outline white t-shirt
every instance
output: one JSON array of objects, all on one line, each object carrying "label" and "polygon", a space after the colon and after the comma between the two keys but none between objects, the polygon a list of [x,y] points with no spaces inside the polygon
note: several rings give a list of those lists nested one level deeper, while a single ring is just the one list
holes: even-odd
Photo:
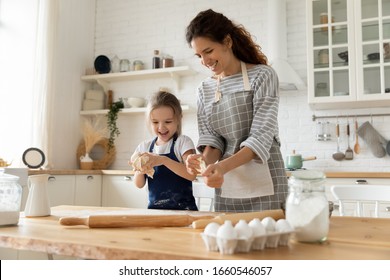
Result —
[{"label": "white t-shirt", "polygon": [[[183,135],[179,135],[177,139],[175,144],[174,149],[175,154],[179,161],[183,163],[184,162],[182,156],[183,154],[189,150],[195,150],[195,146],[192,140],[192,139],[187,136]],[[159,146],[155,144],[152,152],[156,154],[168,154],[170,151],[172,145],[173,139],[173,137],[170,141],[165,144],[161,146]],[[149,152],[150,147],[152,142],[155,138],[152,139],[143,141],[137,147],[133,155],[139,153]]]}]

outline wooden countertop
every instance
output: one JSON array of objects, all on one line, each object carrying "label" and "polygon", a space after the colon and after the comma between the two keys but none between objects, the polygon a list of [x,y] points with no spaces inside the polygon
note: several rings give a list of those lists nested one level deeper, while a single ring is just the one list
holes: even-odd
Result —
[{"label": "wooden countertop", "polygon": [[[218,252],[209,252],[204,245],[200,234],[203,230],[197,230],[190,227],[174,227],[156,228],[148,227],[126,228],[97,228],[91,229],[85,226],[64,227],[60,225],[58,221],[60,217],[69,216],[83,216],[105,211],[110,211],[118,208],[87,207],[76,206],[58,206],[52,208],[52,215],[48,217],[32,218],[25,218],[22,213],[18,226],[0,227],[0,246],[17,249],[28,250],[64,255],[87,259],[258,259],[271,260],[294,259],[299,260],[322,259],[328,260],[355,259],[369,260],[390,259],[390,219],[343,217],[332,217],[330,223],[330,230],[327,241],[321,244],[300,243],[292,241],[286,246],[230,255],[223,255]],[[119,208],[130,212],[147,214],[154,210],[140,209],[129,209]]]},{"label": "wooden countertop", "polygon": [[[41,170],[37,170],[29,169],[29,175],[40,174],[46,174],[48,173],[52,175],[95,175],[93,174],[100,175],[118,175],[129,176],[135,173],[131,170],[92,170],[70,169],[59,169],[47,170],[43,169]],[[390,172],[338,172],[333,171],[329,172],[325,172],[327,178],[390,178]],[[287,175],[291,174],[287,171]]]}]

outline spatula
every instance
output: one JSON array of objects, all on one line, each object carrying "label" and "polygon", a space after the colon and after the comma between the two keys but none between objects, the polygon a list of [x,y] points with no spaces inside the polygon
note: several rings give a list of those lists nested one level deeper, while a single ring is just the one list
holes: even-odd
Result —
[{"label": "spatula", "polygon": [[350,146],[350,130],[349,121],[347,124],[347,140],[348,146],[345,153],[345,160],[352,160],[354,155],[353,156],[353,151]]}]

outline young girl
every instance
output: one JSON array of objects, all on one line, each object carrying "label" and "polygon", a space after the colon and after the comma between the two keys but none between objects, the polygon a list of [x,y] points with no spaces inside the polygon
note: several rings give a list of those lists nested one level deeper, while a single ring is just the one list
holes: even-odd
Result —
[{"label": "young girl", "polygon": [[182,111],[179,100],[173,94],[159,90],[150,100],[148,106],[148,119],[152,132],[157,136],[153,139],[147,140],[139,144],[132,157],[132,161],[133,167],[135,159],[141,156],[144,160],[141,168],[136,168],[134,181],[136,186],[140,188],[144,187],[147,179],[149,194],[149,209],[198,210],[192,192],[192,182],[197,175],[189,174],[184,163],[188,155],[195,153],[195,147],[193,141],[188,137],[181,134]]}]

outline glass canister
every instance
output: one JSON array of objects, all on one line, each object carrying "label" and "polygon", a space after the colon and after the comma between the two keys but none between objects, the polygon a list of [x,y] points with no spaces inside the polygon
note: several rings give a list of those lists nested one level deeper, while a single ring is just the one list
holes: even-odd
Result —
[{"label": "glass canister", "polygon": [[286,202],[286,218],[287,220],[295,230],[295,237],[297,241],[304,242],[322,242],[326,240],[329,229],[329,204],[325,194],[325,183],[326,177],[323,172],[314,170],[293,171],[288,181],[289,193]]},{"label": "glass canister", "polygon": [[18,183],[19,177],[7,174],[4,174],[0,169],[0,226],[9,225],[14,225],[18,224],[21,204],[22,192],[22,188]]},{"label": "glass canister", "polygon": [[121,59],[120,62],[120,72],[125,72],[129,71],[130,67],[130,61],[127,59]]},{"label": "glass canister", "polygon": [[143,66],[144,66],[143,62],[140,60],[135,60],[133,63],[134,70],[137,71],[139,70],[143,70]]}]

